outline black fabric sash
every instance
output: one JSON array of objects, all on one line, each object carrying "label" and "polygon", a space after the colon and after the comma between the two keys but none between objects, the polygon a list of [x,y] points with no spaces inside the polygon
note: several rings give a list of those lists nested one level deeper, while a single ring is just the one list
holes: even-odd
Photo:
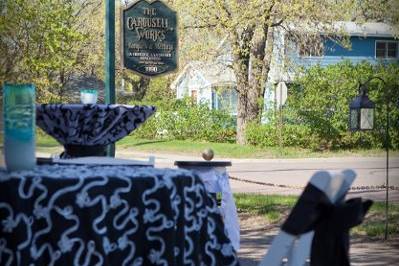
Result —
[{"label": "black fabric sash", "polygon": [[282,230],[293,235],[300,235],[314,230],[315,232],[312,243],[311,254],[311,266],[350,266],[349,253],[349,229],[360,224],[361,224],[365,216],[372,204],[371,200],[364,201],[360,198],[351,199],[346,201],[339,200],[336,204],[332,204],[326,195],[320,189],[309,183],[282,227]]},{"label": "black fabric sash", "polygon": [[106,156],[106,145],[96,145],[92,146],[80,145],[64,145],[65,151],[61,156],[61,158],[70,158],[79,157],[98,156]]}]

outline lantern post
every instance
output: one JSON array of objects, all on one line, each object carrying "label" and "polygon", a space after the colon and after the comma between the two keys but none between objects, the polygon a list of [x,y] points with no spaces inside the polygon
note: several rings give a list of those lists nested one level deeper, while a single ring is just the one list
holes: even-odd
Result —
[{"label": "lantern post", "polygon": [[[349,106],[350,111],[349,116],[349,127],[351,131],[363,131],[372,130],[374,127],[374,114],[375,106],[374,102],[370,100],[367,94],[368,90],[368,85],[371,80],[378,79],[386,86],[386,82],[381,78],[376,76],[377,77],[372,77],[364,83],[359,85],[359,93],[351,102]],[[386,154],[386,181],[385,218],[385,241],[388,237],[388,213],[389,205],[388,207],[389,197],[389,156],[390,136],[389,132],[390,124],[391,99],[386,95],[385,95],[384,99],[386,107],[386,114],[385,137],[385,143],[384,143]],[[398,101],[398,108],[399,106],[399,99]]]}]

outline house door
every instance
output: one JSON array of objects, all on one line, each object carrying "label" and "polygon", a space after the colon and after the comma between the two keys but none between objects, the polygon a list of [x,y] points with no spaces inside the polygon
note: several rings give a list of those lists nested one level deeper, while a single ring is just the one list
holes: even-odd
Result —
[{"label": "house door", "polygon": [[191,99],[193,103],[197,103],[197,96],[198,98],[197,94],[197,90],[192,90],[191,93]]}]

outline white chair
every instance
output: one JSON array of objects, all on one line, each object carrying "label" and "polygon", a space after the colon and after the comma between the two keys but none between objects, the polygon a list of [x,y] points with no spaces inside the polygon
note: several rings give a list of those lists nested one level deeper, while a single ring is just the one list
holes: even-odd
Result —
[{"label": "white chair", "polygon": [[[283,264],[289,266],[301,266],[306,264],[310,256],[312,241],[314,235],[313,231],[300,235],[293,235],[281,230],[279,233],[274,239],[271,246],[268,251],[268,252],[259,265],[262,266],[279,266]],[[331,175],[329,172],[323,171],[316,172],[312,177],[309,183],[323,192],[333,204],[343,200],[356,176],[355,172],[351,170],[346,170],[340,173]],[[302,197],[304,193],[300,196]]]}]

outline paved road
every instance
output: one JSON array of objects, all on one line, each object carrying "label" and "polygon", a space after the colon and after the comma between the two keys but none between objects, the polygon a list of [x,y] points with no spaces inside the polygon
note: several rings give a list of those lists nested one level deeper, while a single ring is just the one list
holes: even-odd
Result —
[{"label": "paved road", "polygon": [[[304,186],[315,171],[324,170],[338,172],[347,169],[352,169],[358,174],[353,186],[364,186],[369,185],[380,186],[385,184],[386,170],[386,159],[378,157],[345,157],[343,158],[316,158],[294,159],[226,159],[232,161],[233,166],[228,169],[231,176],[248,180],[295,186]],[[199,160],[202,158],[184,155],[168,154],[163,154],[157,153],[155,156],[156,167],[174,167],[174,161],[179,160]],[[399,157],[391,157],[389,171],[390,185],[399,186]],[[148,157],[148,154],[139,152],[133,152],[129,150],[121,150],[117,152],[117,157],[143,159]]]},{"label": "paved road", "polygon": [[[343,158],[316,158],[294,159],[231,159],[233,165],[228,170],[230,175],[241,180],[292,186],[295,187],[302,187],[306,185],[313,173],[319,170],[323,170],[339,172],[345,169],[352,169],[358,174],[353,186],[380,186],[385,185],[386,169],[386,159],[378,157],[345,157]],[[251,192],[273,194],[299,194],[303,189],[274,187],[239,181],[231,180],[231,184],[233,192],[240,192],[247,193]],[[199,160],[202,158],[192,156],[173,154],[167,154],[157,153],[155,156],[156,167],[174,167],[174,161],[179,160]],[[390,158],[389,179],[390,185],[399,187],[399,157]],[[126,158],[144,159],[148,157],[148,153],[137,152],[125,149],[117,151],[117,157]],[[383,200],[385,197],[385,191],[367,191],[367,193],[360,193],[353,191],[350,196],[365,196],[377,200]],[[399,202],[399,191],[390,191],[390,199]]]},{"label": "paved road", "polygon": [[[385,166],[386,160],[383,158],[366,158],[362,157],[356,158],[351,157],[349,158],[333,158],[311,159],[281,159],[259,160],[249,160],[245,161],[241,160],[233,161],[233,165],[229,171],[232,176],[243,177],[250,180],[259,181],[265,181],[278,184],[288,184],[302,186],[307,182],[309,178],[314,172],[319,170],[336,171],[341,171],[345,169],[352,169],[358,174],[353,186],[372,185],[385,185],[386,168]],[[399,158],[391,158],[390,163],[389,173],[392,185],[399,186]]]},{"label": "paved road", "polygon": [[[231,176],[250,181],[302,187],[306,184],[315,171],[322,170],[337,172],[347,169],[353,169],[357,174],[353,187],[370,186],[380,186],[385,185],[386,175],[386,162],[385,158],[348,157],[346,158],[328,158],[306,159],[281,159],[273,160],[233,161],[233,165],[229,171]],[[249,183],[245,186],[242,186],[241,182],[232,182],[232,189],[236,192],[253,192],[266,193],[289,194],[299,194],[301,189],[275,188]],[[394,186],[399,187],[399,158],[390,158],[389,179],[390,186]],[[369,191],[360,193],[353,190],[350,194],[351,197],[359,196],[366,197],[376,200],[385,200],[385,191]],[[399,202],[399,191],[390,191],[389,195],[391,200]]]}]

